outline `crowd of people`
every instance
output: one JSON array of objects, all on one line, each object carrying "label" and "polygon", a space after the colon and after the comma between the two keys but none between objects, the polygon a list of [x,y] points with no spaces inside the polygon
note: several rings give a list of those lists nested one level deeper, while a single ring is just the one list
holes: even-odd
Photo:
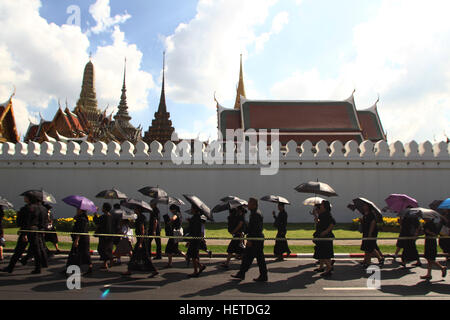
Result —
[{"label": "crowd of people", "polygon": [[[132,213],[121,210],[120,204],[112,205],[106,201],[101,208],[102,214],[93,216],[96,227],[95,236],[99,238],[98,245],[98,253],[102,263],[101,270],[122,264],[121,257],[129,256],[128,269],[123,275],[128,276],[137,271],[150,273],[149,277],[156,277],[159,273],[152,260],[162,259],[160,211],[157,206],[158,202],[154,199],[150,202],[151,209],[149,220],[145,214],[145,210],[137,206]],[[46,242],[52,242],[59,254],[57,234],[52,223],[52,206],[30,195],[24,195],[25,204],[17,213],[17,225],[20,229],[16,246],[8,265],[2,271],[12,273],[18,260],[25,265],[32,257],[34,261],[33,275],[41,273],[41,269],[47,267],[50,251],[46,246]],[[227,248],[227,259],[219,265],[226,270],[230,268],[230,262],[233,255],[241,261],[240,270],[231,276],[239,281],[245,279],[245,275],[256,257],[259,269],[259,276],[253,280],[263,282],[268,281],[268,273],[264,253],[263,217],[256,198],[250,198],[247,204],[229,209],[228,224],[228,231],[233,237]],[[450,247],[449,229],[450,223],[448,216],[450,210],[446,210],[439,225],[429,218],[425,218],[425,223],[422,228],[418,219],[410,215],[403,215],[400,219],[401,228],[394,261],[402,249],[400,264],[404,267],[412,261],[417,261],[415,267],[421,264],[416,242],[418,236],[425,235],[425,243],[424,258],[428,261],[427,272],[421,279],[431,279],[431,272],[433,265],[442,271],[442,277],[446,277],[447,267],[436,261],[438,243],[447,257],[447,264]],[[168,260],[164,268],[172,268],[174,256],[183,256],[187,262],[192,261],[194,270],[188,277],[198,277],[207,267],[200,262],[199,250],[203,250],[209,253],[205,240],[205,219],[200,208],[192,203],[187,229],[183,230],[183,217],[178,205],[172,203],[169,207],[170,213],[163,216],[164,225],[166,236],[193,237],[192,239],[169,238],[164,250]],[[334,271],[333,229],[337,224],[331,212],[330,201],[324,200],[314,205],[312,213],[314,217],[315,231],[313,235],[314,253],[318,266],[314,271],[319,272],[322,277],[330,277]],[[72,232],[72,246],[67,259],[66,268],[71,265],[88,266],[85,276],[93,272],[88,229],[89,222],[86,210],[77,209]],[[364,253],[364,259],[360,265],[365,268],[372,264],[371,259],[376,257],[379,266],[383,266],[385,261],[383,254],[377,244],[378,229],[376,215],[370,206],[366,204],[362,207],[361,230],[363,239],[360,248]],[[288,215],[284,203],[278,203],[278,214],[273,212],[274,222],[277,232],[274,253],[278,261],[282,261],[284,255],[288,256],[291,252],[286,239]],[[156,256],[152,257],[151,246],[154,238],[156,245]],[[179,244],[186,242],[187,253],[180,251]],[[3,216],[3,209],[0,205],[0,215]],[[248,223],[245,215],[249,212]],[[61,273],[67,275],[65,268]],[[439,238],[439,234],[446,236]],[[3,239],[3,230],[0,231]]]}]

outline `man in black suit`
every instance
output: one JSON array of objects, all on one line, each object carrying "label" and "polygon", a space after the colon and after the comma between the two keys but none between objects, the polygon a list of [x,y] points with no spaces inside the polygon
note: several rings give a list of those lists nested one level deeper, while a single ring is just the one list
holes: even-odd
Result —
[{"label": "man in black suit", "polygon": [[[249,269],[254,259],[256,257],[260,273],[259,277],[252,280],[259,282],[265,282],[268,280],[266,263],[263,250],[264,248],[264,240],[247,240],[244,256],[241,264],[240,271],[236,275],[232,275],[232,277],[240,280],[245,280],[245,274]],[[250,198],[248,202],[248,208],[250,212],[250,216],[248,226],[247,228],[248,238],[264,238],[263,229],[263,217],[258,207],[258,201],[254,198]]]},{"label": "man in black suit", "polygon": [[[153,211],[154,212],[150,213],[150,218],[148,234],[151,235],[156,236],[160,236],[161,229],[160,224],[160,212],[158,208],[157,207],[157,201],[158,200],[155,199],[151,200],[150,205]],[[161,242],[161,238],[155,238],[156,248],[156,257],[153,259],[158,260],[162,258]],[[149,247],[151,251],[151,244],[153,239],[153,238],[150,238],[149,243]]]}]

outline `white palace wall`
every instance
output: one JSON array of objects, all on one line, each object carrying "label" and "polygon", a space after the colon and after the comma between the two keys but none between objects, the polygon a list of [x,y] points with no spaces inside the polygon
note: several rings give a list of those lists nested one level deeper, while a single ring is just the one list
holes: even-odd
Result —
[{"label": "white palace wall", "polygon": [[[23,205],[23,198],[18,195],[29,189],[42,188],[55,196],[58,202],[54,210],[57,217],[71,217],[76,211],[61,201],[65,196],[76,194],[84,195],[94,201],[100,207],[103,200],[94,197],[99,191],[114,187],[131,197],[150,200],[136,191],[145,186],[160,186],[171,195],[182,198],[182,194],[196,194],[211,208],[219,203],[219,199],[227,195],[235,195],[245,199],[251,196],[259,198],[268,194],[282,195],[292,203],[286,208],[289,215],[289,222],[311,222],[310,207],[302,205],[302,201],[312,195],[295,192],[294,187],[303,182],[319,180],[332,186],[340,196],[329,198],[333,206],[332,212],[338,222],[349,222],[358,215],[345,207],[352,199],[361,196],[372,200],[381,208],[385,206],[384,200],[390,193],[405,193],[417,199],[420,206],[427,207],[434,199],[444,199],[450,196],[450,158],[448,146],[444,141],[433,145],[428,141],[419,144],[414,141],[404,144],[398,141],[389,145],[383,141],[376,143],[365,141],[359,145],[353,140],[344,145],[337,141],[328,146],[323,140],[314,146],[308,141],[299,146],[293,140],[287,144],[288,151],[280,153],[278,174],[272,175],[261,175],[261,164],[218,164],[208,165],[204,161],[200,164],[175,164],[172,160],[180,157],[180,148],[188,146],[184,141],[176,146],[170,141],[163,146],[157,142],[152,142],[150,146],[141,141],[135,146],[128,142],[122,144],[112,143],[108,145],[101,142],[93,144],[84,142],[80,145],[76,143],[9,143],[0,144],[0,195],[13,202],[17,210]],[[275,203],[259,202],[266,222],[274,222],[270,212],[276,209]],[[215,221],[226,221],[227,212],[214,214]],[[207,157],[211,153],[204,148],[202,156]],[[161,206],[161,212],[166,213],[166,206]]]}]

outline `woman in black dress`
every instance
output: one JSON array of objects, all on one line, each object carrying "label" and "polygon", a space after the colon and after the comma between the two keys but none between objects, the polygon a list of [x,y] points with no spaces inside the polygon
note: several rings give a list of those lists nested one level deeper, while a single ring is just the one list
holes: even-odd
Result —
[{"label": "woman in black dress", "polygon": [[[178,233],[181,233],[182,223],[182,215],[180,209],[177,205],[171,204],[169,209],[172,214],[172,218],[167,215],[164,216],[165,224],[165,230],[167,236],[174,236],[174,230],[178,230]],[[172,268],[172,259],[173,255],[182,255],[183,257],[187,256],[178,248],[179,239],[169,238],[166,246],[165,251],[168,257],[168,264],[164,267],[168,268]]]},{"label": "woman in black dress", "polygon": [[[245,218],[246,209],[242,206],[235,209],[231,209],[228,218],[228,232],[235,238],[243,238],[245,230],[246,223]],[[227,258],[226,262],[223,262],[220,266],[226,269],[229,269],[229,264],[231,259],[234,253],[238,258],[242,255],[245,247],[243,241],[244,240],[239,240],[231,240],[228,246],[227,251]]]},{"label": "woman in black dress", "polygon": [[443,279],[447,273],[447,267],[442,266],[439,262],[436,261],[437,253],[437,242],[436,238],[438,234],[437,226],[432,219],[424,218],[425,222],[423,227],[423,231],[425,235],[425,245],[424,256],[427,261],[427,274],[419,278],[426,280],[431,280],[432,278],[431,272],[433,265],[441,269]]},{"label": "woman in black dress", "polygon": [[[83,265],[89,265],[88,271],[84,275],[91,274],[93,269],[90,252],[90,239],[89,235],[72,234],[71,236],[73,241],[66,265],[66,268],[72,265],[77,265],[81,267]],[[74,218],[75,222],[72,231],[74,233],[88,233],[88,229],[89,221],[85,210],[77,209],[77,213]]]},{"label": "woman in black dress", "polygon": [[[273,216],[275,220],[273,225],[278,229],[277,233],[276,238],[285,238],[287,231],[287,214],[284,207],[284,203],[278,203],[278,207],[279,213],[277,217],[273,210]],[[289,256],[291,252],[288,246],[287,240],[276,240],[274,248],[274,255],[278,257],[275,261],[283,261],[283,253],[285,253]]]},{"label": "woman in black dress", "polygon": [[[405,240],[401,239],[398,239],[396,243],[396,249],[393,260],[395,262],[397,257],[398,257],[399,252],[404,248],[405,244]],[[405,237],[406,236],[405,232],[405,228],[403,228],[403,216],[399,216],[398,220],[400,227],[399,238]]]},{"label": "woman in black dress", "polygon": [[[378,232],[378,228],[375,216],[369,205],[365,204],[363,206],[363,217],[361,222],[363,234],[363,238],[377,238]],[[362,243],[360,249],[365,252],[364,260],[362,266],[366,269],[371,263],[371,258],[374,257],[378,258],[380,267],[384,264],[384,259],[380,253],[376,240],[362,240]]]},{"label": "woman in black dress", "polygon": [[[101,234],[113,234],[113,218],[111,212],[112,206],[108,203],[103,203],[102,209],[103,215],[99,216],[96,214],[93,219],[94,222],[97,226],[96,233]],[[110,262],[110,266],[112,266],[114,262],[113,255],[113,236],[99,236],[98,248],[97,248],[100,258],[103,262],[101,269],[108,269],[108,261]]]},{"label": "woman in black dress", "polygon": [[403,251],[401,257],[401,261],[400,265],[405,268],[407,263],[413,261],[418,261],[414,266],[421,266],[419,254],[416,245],[416,239],[418,235],[420,228],[420,224],[419,220],[416,215],[412,215],[406,214],[402,219],[402,229],[405,237],[409,237],[412,239],[403,239],[402,244],[403,242]]},{"label": "woman in black dress", "polygon": [[[323,271],[323,265],[326,265],[326,269],[325,272],[321,273],[321,277],[330,276],[332,273],[333,268],[331,260],[334,256],[333,245],[333,240],[332,239],[328,240],[312,240],[315,244],[314,253],[314,258],[319,260],[320,265],[318,269],[314,269],[317,273]],[[332,230],[336,224],[336,222],[331,214],[331,206],[328,201],[324,200],[320,205],[319,214],[316,219],[316,230],[313,236],[315,238],[334,238],[334,233],[333,235]]]},{"label": "woman in black dress", "polygon": [[[198,277],[201,273],[207,266],[201,264],[199,258],[199,252],[201,244],[201,239],[188,239],[189,244],[187,254],[188,259],[192,259],[194,267],[194,273],[187,275],[190,277]],[[191,208],[191,212],[193,215],[189,220],[189,236],[194,237],[202,237],[202,225],[201,212],[194,204]]]},{"label": "woman in black dress", "polygon": [[137,219],[135,221],[135,234],[137,237],[135,246],[133,249],[132,256],[128,264],[128,270],[122,275],[131,275],[131,270],[146,271],[152,271],[150,278],[154,277],[159,274],[159,273],[153,264],[150,257],[149,243],[149,239],[145,237],[138,237],[147,235],[147,220],[140,208],[135,208],[134,211],[137,215]]}]

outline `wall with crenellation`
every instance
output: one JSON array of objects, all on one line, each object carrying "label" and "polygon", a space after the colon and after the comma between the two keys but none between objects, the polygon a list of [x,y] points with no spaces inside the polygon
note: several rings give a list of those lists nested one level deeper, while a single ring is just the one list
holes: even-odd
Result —
[{"label": "wall with crenellation", "polygon": [[[194,194],[201,198],[210,208],[219,203],[219,199],[227,195],[235,195],[245,199],[251,196],[259,198],[268,194],[282,195],[292,203],[286,208],[289,215],[289,222],[311,222],[310,208],[302,205],[303,200],[312,195],[295,192],[294,187],[303,182],[320,180],[327,183],[335,189],[339,196],[329,198],[333,205],[332,212],[338,222],[348,222],[358,215],[346,208],[351,199],[362,196],[372,200],[381,208],[385,206],[384,200],[390,193],[405,193],[417,199],[420,205],[426,207],[435,199],[444,199],[450,196],[450,164],[449,145],[444,142],[432,144],[428,141],[419,144],[414,141],[404,144],[398,141],[389,145],[383,141],[376,143],[365,141],[359,145],[354,140],[344,144],[337,140],[328,146],[323,140],[314,145],[307,141],[298,146],[293,140],[287,144],[287,150],[279,153],[279,169],[276,175],[261,175],[262,164],[226,164],[208,164],[222,153],[210,151],[214,143],[200,151],[203,161],[190,164],[177,164],[182,158],[186,161],[192,157],[188,142],[178,143],[168,142],[163,146],[154,140],[150,145],[140,142],[136,145],[126,142],[121,145],[113,142],[107,145],[101,142],[93,144],[85,142],[78,144],[74,142],[66,143],[5,143],[0,146],[0,195],[12,202],[18,210],[23,203],[23,198],[18,195],[28,189],[42,188],[55,196],[58,202],[54,209],[57,217],[73,217],[75,210],[60,201],[64,197],[73,194],[83,195],[93,200],[100,206],[104,200],[94,198],[99,191],[114,187],[124,192],[130,197],[150,200],[136,191],[145,186],[160,186],[171,195],[180,197],[184,194]],[[273,222],[271,212],[276,209],[275,203],[259,202],[266,222]],[[226,221],[227,212],[214,214],[215,221]],[[257,150],[257,145],[247,149],[245,153],[258,154],[264,149]],[[167,211],[166,206],[161,206],[162,213]]]}]

